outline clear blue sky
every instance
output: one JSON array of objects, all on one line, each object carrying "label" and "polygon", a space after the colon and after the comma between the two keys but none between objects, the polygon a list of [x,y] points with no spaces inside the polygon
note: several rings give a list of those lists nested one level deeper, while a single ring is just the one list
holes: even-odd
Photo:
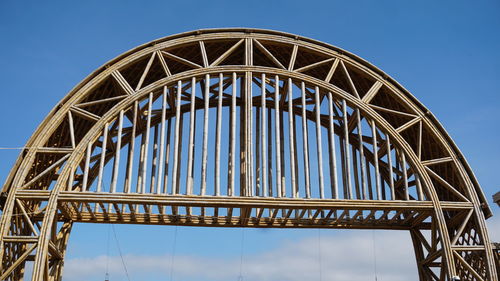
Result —
[{"label": "clear blue sky", "polygon": [[[2,66],[0,78],[2,101],[0,108],[0,147],[13,147],[22,146],[53,106],[74,86],[96,68],[123,52],[148,41],[173,34],[203,28],[232,27],[249,27],[273,29],[297,34],[329,43],[352,52],[369,61],[393,77],[408,89],[434,113],[451,135],[470,163],[491,203],[491,194],[499,191],[500,127],[500,1],[384,1],[244,1],[122,1],[41,1],[26,2],[3,0],[0,4],[0,62]],[[233,262],[240,259],[241,230],[230,230],[179,228],[177,256],[218,258]],[[172,247],[173,227],[138,227],[116,226],[124,255],[169,255]],[[317,238],[317,231],[247,230],[245,237],[245,257],[263,255],[288,241],[298,244]],[[92,258],[106,254],[107,226],[76,225],[67,258]],[[17,156],[17,151],[1,150],[0,155],[0,180],[4,180]],[[330,231],[321,233],[327,239],[342,238],[344,234]],[[102,280],[104,276],[99,270],[86,280]],[[171,280],[165,274],[159,273],[148,280]],[[140,275],[131,271],[132,280],[141,280]],[[350,232],[370,239],[371,235],[361,232]],[[491,204],[494,214],[500,215],[499,207]],[[117,256],[116,247],[110,245],[110,254]],[[116,274],[114,280],[127,280]],[[279,280],[275,279],[261,277],[260,280]],[[379,235],[377,239],[384,240],[384,235]],[[178,280],[192,280],[187,277]],[[71,280],[81,280],[73,276]]]}]

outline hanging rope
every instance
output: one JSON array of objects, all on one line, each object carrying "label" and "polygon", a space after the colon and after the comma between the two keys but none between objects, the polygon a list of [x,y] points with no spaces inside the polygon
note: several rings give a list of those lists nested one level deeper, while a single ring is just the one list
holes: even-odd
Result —
[{"label": "hanging rope", "polygon": [[177,224],[175,227],[174,233],[174,237],[172,249],[171,263],[170,266],[170,280],[173,281],[173,273],[175,258],[176,251],[177,235]]},{"label": "hanging rope", "polygon": [[319,280],[322,281],[322,262],[321,245],[321,229],[318,228],[318,253],[319,271]]},{"label": "hanging rope", "polygon": [[372,230],[372,237],[373,251],[374,265],[374,269],[375,281],[378,281],[377,272],[377,259],[376,255],[375,238],[375,232],[376,231]]},{"label": "hanging rope", "polygon": [[128,280],[130,281],[132,279],[130,279],[128,271],[123,257],[121,249],[117,236],[115,229],[114,224],[111,224],[114,235],[114,236],[117,246],[121,260],[127,279]]},{"label": "hanging rope", "polygon": [[240,265],[239,272],[238,281],[242,281],[243,279],[242,271],[243,269],[243,264],[244,248],[245,228],[242,228],[241,232],[241,236],[240,253]]}]

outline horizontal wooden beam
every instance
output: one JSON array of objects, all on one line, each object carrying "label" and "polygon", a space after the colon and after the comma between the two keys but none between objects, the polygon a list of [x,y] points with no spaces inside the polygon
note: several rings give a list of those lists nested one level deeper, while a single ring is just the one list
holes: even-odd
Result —
[{"label": "horizontal wooden beam", "polygon": [[[82,192],[64,191],[59,193],[58,202],[65,202],[109,203],[132,204],[145,204],[171,206],[214,207],[234,207],[273,208],[338,209],[391,210],[425,210],[430,211],[434,210],[434,204],[430,201],[381,200],[351,200],[329,199],[306,199],[284,198],[250,197],[204,196],[170,195],[112,193]],[[24,200],[47,201],[51,191],[29,190],[19,190],[17,193],[17,198]],[[449,202],[445,201],[440,203],[443,210],[463,210],[473,208],[473,204],[469,202]]]}]

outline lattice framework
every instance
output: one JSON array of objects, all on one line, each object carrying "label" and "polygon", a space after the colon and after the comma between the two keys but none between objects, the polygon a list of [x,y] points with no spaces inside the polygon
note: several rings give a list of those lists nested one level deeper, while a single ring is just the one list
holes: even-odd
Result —
[{"label": "lattice framework", "polygon": [[61,280],[64,254],[73,222],[155,224],[238,227],[291,227],[389,229],[409,230],[413,241],[420,280],[450,280],[454,275],[466,280],[497,280],[493,248],[489,241],[485,220],[491,214],[477,181],[459,150],[432,114],[402,87],[384,73],[354,55],[323,43],[289,34],[259,30],[226,29],[197,31],[164,38],[139,47],[113,60],[86,78],[56,106],[32,136],[13,168],[2,191],[8,193],[0,228],[1,280],[21,280],[25,274],[26,263],[32,263],[32,280]]}]

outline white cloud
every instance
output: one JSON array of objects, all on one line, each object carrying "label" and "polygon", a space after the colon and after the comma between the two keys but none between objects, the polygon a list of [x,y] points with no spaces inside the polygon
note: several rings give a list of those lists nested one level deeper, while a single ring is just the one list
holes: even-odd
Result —
[{"label": "white cloud", "polygon": [[[244,255],[242,271],[243,280],[275,281],[290,280],[288,281],[320,280],[319,269],[319,242],[318,237],[311,237],[295,242],[285,242],[275,248],[259,253],[251,255]],[[326,231],[322,231],[321,244],[321,265],[322,281],[339,280],[349,281],[360,280],[375,280],[372,231],[342,232],[337,232],[333,235],[327,235]],[[418,280],[412,244],[408,232],[389,231],[377,232],[375,234],[378,281]],[[230,281],[238,280],[240,265],[240,258],[215,258],[187,255],[180,255],[175,257],[173,276],[173,280],[197,281]],[[131,280],[170,280],[171,255],[153,256],[126,255],[124,257]],[[75,258],[67,260],[65,267],[65,281],[103,280],[106,266],[106,256],[84,259]],[[109,258],[110,281],[126,280],[120,257],[113,256]]]}]

